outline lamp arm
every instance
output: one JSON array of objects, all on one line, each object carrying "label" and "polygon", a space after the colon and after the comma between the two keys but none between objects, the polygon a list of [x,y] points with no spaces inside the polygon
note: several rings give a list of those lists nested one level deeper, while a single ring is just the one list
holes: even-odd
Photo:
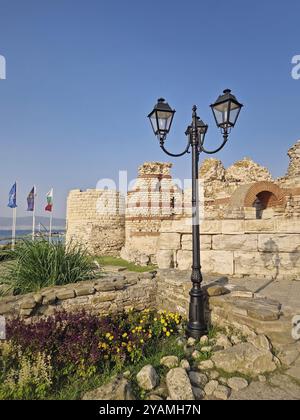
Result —
[{"label": "lamp arm", "polygon": [[172,157],[180,157],[188,153],[191,153],[189,152],[190,144],[190,140],[189,140],[187,145],[185,149],[182,153],[176,154],[174,154],[170,152],[165,148],[164,143],[165,138],[160,138],[160,146],[163,151],[168,155]]},{"label": "lamp arm", "polygon": [[220,151],[226,144],[228,140],[228,133],[224,133],[223,136],[224,139],[222,143],[217,149],[213,150],[206,150],[203,145],[205,143],[200,143],[199,147],[199,151],[208,154],[214,154]]}]

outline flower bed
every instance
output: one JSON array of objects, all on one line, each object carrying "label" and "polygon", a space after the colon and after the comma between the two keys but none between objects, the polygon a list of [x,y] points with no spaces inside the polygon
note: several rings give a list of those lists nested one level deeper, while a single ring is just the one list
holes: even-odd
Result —
[{"label": "flower bed", "polygon": [[76,380],[85,380],[119,368],[129,363],[135,364],[148,355],[163,339],[167,339],[177,334],[181,323],[181,318],[178,314],[164,311],[160,312],[145,310],[141,312],[130,311],[113,317],[99,317],[88,313],[84,311],[76,313],[57,312],[54,316],[42,319],[35,323],[28,324],[19,318],[7,321],[7,340],[0,345],[0,399],[39,399],[48,398],[52,393],[62,389],[68,382]]}]

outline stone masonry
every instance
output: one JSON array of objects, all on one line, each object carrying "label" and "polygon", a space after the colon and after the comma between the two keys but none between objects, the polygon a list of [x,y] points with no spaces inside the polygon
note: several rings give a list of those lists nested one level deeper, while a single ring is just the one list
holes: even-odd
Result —
[{"label": "stone masonry", "polygon": [[86,191],[74,190],[70,191],[67,202],[67,230],[66,241],[69,242],[73,241],[82,245],[90,252],[95,255],[118,255],[125,242],[125,222],[124,199],[119,192],[108,190],[89,189]]},{"label": "stone masonry", "polygon": [[[221,161],[214,159],[206,159],[201,166],[199,175],[202,181],[203,191],[201,205],[201,259],[204,272],[240,277],[249,276],[272,278],[297,278],[300,273],[300,139],[288,152],[290,162],[286,176],[273,180],[269,170],[246,158],[241,160],[225,169]],[[89,190],[85,192],[71,191],[68,198],[67,225],[67,240],[73,239],[86,245],[92,253],[103,255],[121,255],[124,259],[141,264],[156,263],[161,269],[172,268],[181,270],[190,269],[192,256],[190,190],[183,191],[178,188],[170,174],[171,164],[159,162],[147,162],[140,166],[137,180],[133,189],[127,194],[126,215],[118,210],[119,193],[111,191]],[[98,212],[99,202],[102,212]]]}]

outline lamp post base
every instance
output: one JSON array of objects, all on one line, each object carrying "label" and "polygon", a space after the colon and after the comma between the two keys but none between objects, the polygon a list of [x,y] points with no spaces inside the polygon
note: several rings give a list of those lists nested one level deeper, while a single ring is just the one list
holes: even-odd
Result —
[{"label": "lamp post base", "polygon": [[207,329],[205,319],[205,300],[203,290],[198,285],[198,287],[194,285],[190,292],[189,318],[189,321],[186,329],[186,333],[188,337],[192,337],[198,339],[203,336],[207,334]]}]

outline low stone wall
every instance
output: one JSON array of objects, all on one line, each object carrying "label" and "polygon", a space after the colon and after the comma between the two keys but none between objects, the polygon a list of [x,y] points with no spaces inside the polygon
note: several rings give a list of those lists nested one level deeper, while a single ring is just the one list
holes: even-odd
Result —
[{"label": "low stone wall", "polygon": [[[209,276],[205,276],[203,286],[206,291],[207,298],[206,307],[206,315],[208,323],[214,325],[234,327],[246,336],[250,335],[254,332],[258,334],[264,334],[279,348],[293,343],[294,341],[291,336],[291,320],[290,316],[285,316],[281,311],[281,305],[278,301],[265,298],[259,294],[255,294],[240,286],[229,284],[227,277],[219,278]],[[157,307],[161,309],[169,310],[178,312],[186,317],[188,313],[189,303],[189,292],[191,288],[190,271],[166,270],[159,270],[156,278],[157,284]]]},{"label": "low stone wall", "polygon": [[57,310],[75,311],[83,309],[101,315],[105,315],[124,311],[132,307],[138,310],[142,310],[146,308],[155,307],[156,301],[156,288],[155,273],[131,273],[124,275],[119,274],[113,275],[109,275],[93,281],[85,281],[67,285],[45,288],[36,293],[32,293],[20,296],[11,296],[0,299],[0,315],[11,317],[19,315],[23,317],[37,317],[45,315],[51,315]]},{"label": "low stone wall", "polygon": [[[268,219],[213,220],[205,219],[200,225],[201,234],[200,238],[201,246],[201,262],[204,272],[216,273],[238,277],[249,276],[257,276],[271,278],[297,278],[300,273],[300,218],[272,218]],[[171,221],[164,221],[161,226],[158,242],[158,251],[156,257],[159,268],[163,269],[173,267],[183,270],[190,269],[192,261],[192,237],[190,220],[183,219]]]},{"label": "low stone wall", "polygon": [[[56,310],[77,311],[83,309],[98,315],[109,315],[133,308],[137,310],[142,310],[146,308],[154,308],[177,312],[186,317],[188,313],[189,299],[189,291],[191,287],[190,271],[166,270],[160,270],[156,273],[141,273],[112,274],[99,279],[61,286],[45,288],[37,293],[31,293],[26,295],[5,297],[0,299],[0,314],[8,318],[19,316],[34,320],[42,316],[52,315]],[[280,303],[274,300],[266,299],[239,286],[228,285],[227,277],[219,278],[205,276],[204,285],[206,292],[206,310],[208,324],[233,327],[241,331],[244,336],[248,336],[254,333],[265,334],[279,349],[294,342],[291,337],[291,318],[282,314]]]}]

